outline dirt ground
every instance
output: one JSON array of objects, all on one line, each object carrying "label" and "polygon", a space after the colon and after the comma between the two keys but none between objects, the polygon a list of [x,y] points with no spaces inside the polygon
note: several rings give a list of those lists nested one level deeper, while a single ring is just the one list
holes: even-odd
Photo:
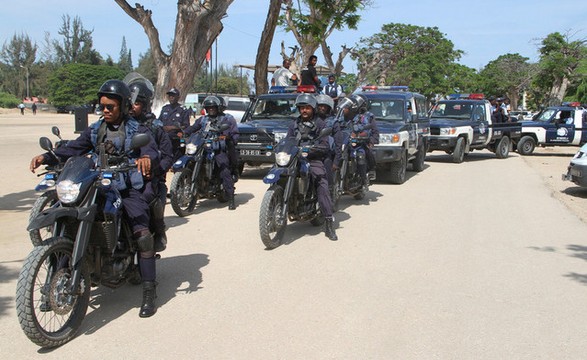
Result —
[{"label": "dirt ground", "polygon": [[[551,191],[551,195],[560,201],[584,222],[587,223],[587,188],[580,187],[569,181],[563,181],[561,175],[566,174],[569,163],[571,159],[580,148],[572,145],[571,147],[558,147],[536,148],[534,154],[529,156],[521,156],[516,153],[512,156],[519,156],[538,173]],[[523,183],[523,178],[519,180]]]}]

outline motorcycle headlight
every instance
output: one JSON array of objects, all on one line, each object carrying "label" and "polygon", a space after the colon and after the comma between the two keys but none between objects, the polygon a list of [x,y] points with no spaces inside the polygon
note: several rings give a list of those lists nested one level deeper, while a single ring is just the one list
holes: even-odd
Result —
[{"label": "motorcycle headlight", "polygon": [[186,152],[188,155],[192,155],[196,153],[197,149],[197,145],[191,143],[186,145]]},{"label": "motorcycle headlight", "polygon": [[57,195],[59,199],[62,203],[68,204],[76,201],[79,195],[80,191],[81,183],[74,183],[69,180],[65,180],[57,183],[56,189]]},{"label": "motorcycle headlight", "polygon": [[286,152],[278,152],[275,156],[276,161],[277,165],[282,166],[284,166],[288,165],[291,157],[291,155]]},{"label": "motorcycle headlight", "polygon": [[456,128],[452,127],[448,128],[441,128],[440,131],[440,135],[454,135],[456,132]]},{"label": "motorcycle headlight", "polygon": [[394,133],[388,133],[386,134],[380,134],[379,137],[379,144],[382,145],[387,145],[397,143],[400,141],[400,137],[398,134]]},{"label": "motorcycle headlight", "polygon": [[275,143],[279,143],[282,139],[286,137],[287,133],[285,132],[274,132],[274,135]]}]

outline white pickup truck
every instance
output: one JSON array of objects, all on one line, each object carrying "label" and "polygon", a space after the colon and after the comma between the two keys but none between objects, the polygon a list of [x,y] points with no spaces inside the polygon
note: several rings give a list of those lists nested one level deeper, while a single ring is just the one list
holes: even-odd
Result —
[{"label": "white pickup truck", "polygon": [[509,154],[511,143],[520,138],[521,128],[520,123],[516,122],[494,123],[491,118],[491,104],[484,98],[483,94],[460,94],[458,98],[439,101],[435,106],[430,116],[430,134],[428,151],[440,150],[452,155],[452,162],[457,163],[463,162],[465,155],[475,150],[488,149],[496,154],[496,158],[506,158]]}]

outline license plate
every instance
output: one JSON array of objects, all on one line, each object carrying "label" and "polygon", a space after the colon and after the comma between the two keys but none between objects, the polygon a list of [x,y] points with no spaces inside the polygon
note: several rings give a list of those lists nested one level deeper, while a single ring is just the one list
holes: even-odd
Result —
[{"label": "license plate", "polygon": [[240,152],[241,155],[252,156],[257,156],[261,155],[261,151],[259,150],[247,150],[241,149]]}]

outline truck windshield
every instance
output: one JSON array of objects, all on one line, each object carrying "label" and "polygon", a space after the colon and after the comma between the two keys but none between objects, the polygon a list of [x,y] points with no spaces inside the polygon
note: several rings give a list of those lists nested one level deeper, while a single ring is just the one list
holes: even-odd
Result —
[{"label": "truck windshield", "polygon": [[539,113],[534,120],[535,121],[549,122],[553,117],[556,114],[557,110],[555,109],[545,109]]},{"label": "truck windshield", "polygon": [[469,104],[457,103],[444,103],[440,102],[434,107],[431,115],[431,119],[438,118],[448,118],[458,120],[471,120],[472,111],[473,107]]},{"label": "truck windshield", "polygon": [[299,113],[295,104],[295,98],[290,99],[259,99],[256,103],[252,115],[252,120],[275,119],[289,119],[298,117]]},{"label": "truck windshield", "polygon": [[370,100],[369,107],[369,111],[374,115],[377,120],[387,121],[391,122],[396,121],[403,121],[406,108],[405,101],[403,100],[391,99],[393,100]]}]

